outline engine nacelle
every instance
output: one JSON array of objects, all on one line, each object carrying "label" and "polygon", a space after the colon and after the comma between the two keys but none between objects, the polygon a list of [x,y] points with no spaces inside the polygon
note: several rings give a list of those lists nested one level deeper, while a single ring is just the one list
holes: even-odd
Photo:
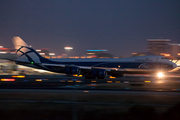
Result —
[{"label": "engine nacelle", "polygon": [[80,74],[80,70],[79,67],[72,67],[71,69],[71,73],[74,74]]},{"label": "engine nacelle", "polygon": [[68,74],[80,74],[80,70],[79,67],[65,67],[65,73]]}]

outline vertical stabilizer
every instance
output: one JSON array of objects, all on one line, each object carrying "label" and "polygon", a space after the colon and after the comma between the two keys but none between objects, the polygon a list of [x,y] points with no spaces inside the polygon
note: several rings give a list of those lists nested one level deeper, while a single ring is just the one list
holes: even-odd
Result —
[{"label": "vertical stabilizer", "polygon": [[18,36],[14,37],[12,39],[15,49],[17,50],[22,46],[30,47],[27,45],[29,44],[27,44]]},{"label": "vertical stabilizer", "polygon": [[32,63],[40,63],[46,59],[44,58],[37,53],[33,48],[30,48],[28,44],[24,42],[21,38],[17,36],[18,37],[13,37],[12,40],[18,56],[18,59],[16,60],[20,61]]}]

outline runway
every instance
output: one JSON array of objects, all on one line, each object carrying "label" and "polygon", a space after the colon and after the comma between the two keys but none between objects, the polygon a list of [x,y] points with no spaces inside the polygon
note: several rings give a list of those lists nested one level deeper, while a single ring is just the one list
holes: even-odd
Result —
[{"label": "runway", "polygon": [[[37,115],[43,115],[39,118],[43,118],[45,114],[58,115],[62,118],[63,114],[66,119],[68,115],[72,118],[84,118],[80,116],[89,114],[87,118],[92,116],[96,117],[102,114],[103,112],[103,116],[107,114],[112,116],[116,115],[120,115],[123,113],[129,113],[130,109],[134,109],[135,112],[140,110],[145,111],[150,108],[155,110],[158,114],[165,113],[169,109],[177,106],[180,101],[180,76],[171,76],[165,77],[160,79],[154,76],[143,76],[141,75],[127,76],[120,78],[93,79],[85,79],[82,77],[59,76],[54,76],[32,75],[34,76],[23,75],[19,76],[15,75],[9,75],[5,76],[0,75],[0,108],[2,109],[1,114],[5,119],[10,112],[14,116],[22,116],[31,114],[35,119]],[[153,113],[148,111],[148,115]]]},{"label": "runway", "polygon": [[0,89],[46,89],[51,90],[49,89],[62,90],[70,90],[74,89],[81,90],[98,90],[129,91],[162,91],[179,92],[180,90],[180,76],[171,76],[160,78],[158,78],[154,76],[143,76],[141,75],[127,76],[120,78],[116,78],[96,79],[85,79],[82,77],[72,77],[60,75],[51,75],[47,76],[41,75],[28,75],[24,76],[24,75],[19,76],[11,75],[1,75],[0,78]]}]

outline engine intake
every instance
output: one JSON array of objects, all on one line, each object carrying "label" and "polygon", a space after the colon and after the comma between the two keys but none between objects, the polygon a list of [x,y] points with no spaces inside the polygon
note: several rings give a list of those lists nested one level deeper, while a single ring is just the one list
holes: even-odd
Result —
[{"label": "engine intake", "polygon": [[80,70],[79,67],[65,67],[65,73],[68,74],[80,74]]},{"label": "engine intake", "polygon": [[97,77],[99,79],[104,79],[106,77],[107,73],[105,69],[93,69],[92,72],[92,76],[96,78]]}]

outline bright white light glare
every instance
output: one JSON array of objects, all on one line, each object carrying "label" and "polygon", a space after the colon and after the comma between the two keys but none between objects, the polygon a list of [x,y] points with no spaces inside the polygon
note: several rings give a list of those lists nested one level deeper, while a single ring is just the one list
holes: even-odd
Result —
[{"label": "bright white light glare", "polygon": [[64,47],[64,49],[68,50],[73,49],[73,47]]},{"label": "bright white light glare", "polygon": [[0,52],[0,54],[7,54],[7,52],[2,52],[4,51]]},{"label": "bright white light glare", "polygon": [[159,75],[158,76],[159,78],[164,77],[163,73],[161,72],[157,74]]},{"label": "bright white light glare", "polygon": [[3,48],[3,46],[0,46],[0,48]]},{"label": "bright white light glare", "polygon": [[55,55],[55,53],[49,53],[49,55]]}]

